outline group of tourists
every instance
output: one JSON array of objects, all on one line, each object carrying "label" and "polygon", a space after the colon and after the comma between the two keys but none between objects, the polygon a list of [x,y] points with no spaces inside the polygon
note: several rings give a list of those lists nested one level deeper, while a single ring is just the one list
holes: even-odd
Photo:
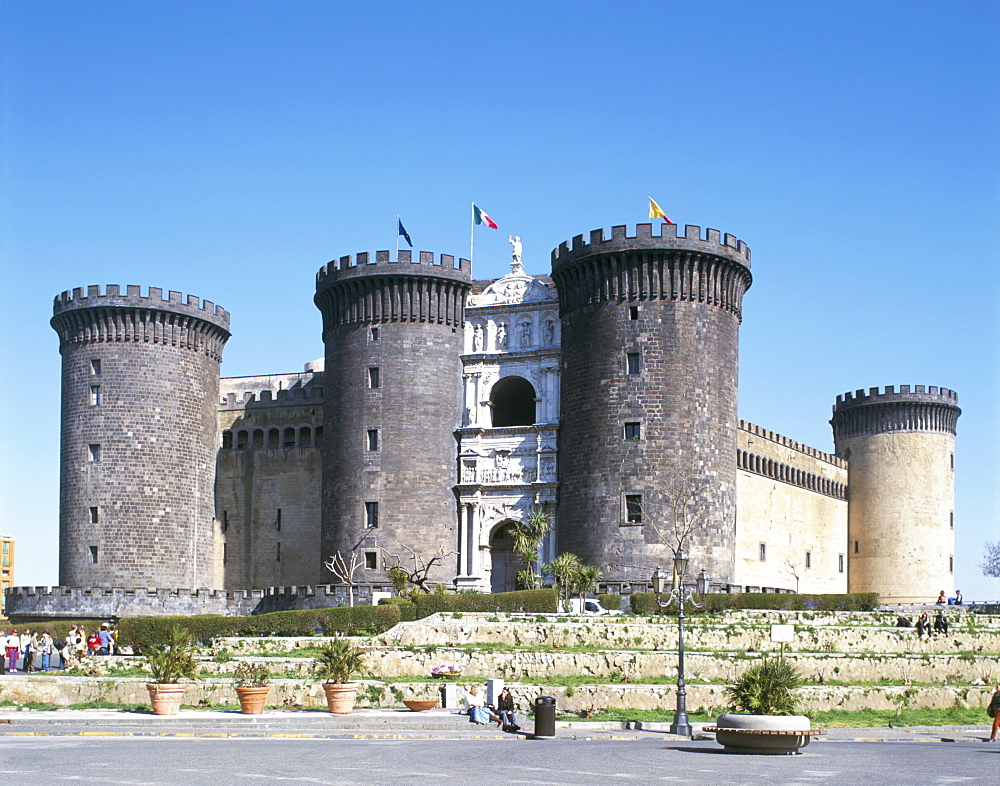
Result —
[{"label": "group of tourists", "polygon": [[78,664],[87,657],[112,655],[116,652],[115,631],[106,623],[88,635],[83,625],[73,625],[65,638],[54,639],[48,630],[39,633],[26,628],[19,633],[15,628],[6,634],[0,629],[0,641],[3,656],[0,660],[0,673],[19,673],[44,672],[56,668],[57,661],[62,668],[69,668]]}]

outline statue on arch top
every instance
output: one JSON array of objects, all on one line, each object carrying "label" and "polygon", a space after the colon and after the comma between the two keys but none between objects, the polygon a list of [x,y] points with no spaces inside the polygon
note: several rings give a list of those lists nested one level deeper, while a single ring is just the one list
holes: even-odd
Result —
[{"label": "statue on arch top", "polygon": [[519,236],[515,236],[509,235],[508,240],[512,246],[512,260],[511,264],[512,274],[517,275],[524,275],[524,271],[521,259],[522,257],[522,244]]}]

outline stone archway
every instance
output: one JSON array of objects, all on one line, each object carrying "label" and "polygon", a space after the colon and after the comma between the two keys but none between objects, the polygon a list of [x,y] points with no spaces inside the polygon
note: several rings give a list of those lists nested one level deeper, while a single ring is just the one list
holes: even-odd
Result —
[{"label": "stone archway", "polygon": [[526,567],[525,563],[514,551],[513,527],[517,524],[512,520],[505,520],[493,532],[490,538],[491,574],[490,591],[494,593],[512,591],[517,589],[517,573]]}]

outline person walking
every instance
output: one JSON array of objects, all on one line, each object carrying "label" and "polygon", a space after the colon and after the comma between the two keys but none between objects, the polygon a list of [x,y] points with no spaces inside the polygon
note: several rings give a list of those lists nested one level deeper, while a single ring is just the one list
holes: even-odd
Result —
[{"label": "person walking", "polygon": [[1000,684],[997,684],[987,708],[988,715],[993,719],[991,734],[989,739],[992,743],[997,741],[998,731],[1000,728]]},{"label": "person walking", "polygon": [[33,659],[32,640],[32,634],[30,629],[25,629],[21,634],[19,638],[19,651],[22,671],[30,674],[33,670],[32,657]]}]

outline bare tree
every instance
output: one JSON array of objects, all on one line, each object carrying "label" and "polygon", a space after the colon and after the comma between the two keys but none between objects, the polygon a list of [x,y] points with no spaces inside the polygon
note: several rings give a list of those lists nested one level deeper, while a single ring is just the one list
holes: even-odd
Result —
[{"label": "bare tree", "polygon": [[1000,541],[987,541],[984,548],[984,561],[979,566],[982,570],[984,575],[989,577],[1000,578]]},{"label": "bare tree", "polygon": [[[387,572],[391,575],[395,574],[400,578],[405,578],[405,582],[413,587],[413,591],[431,593],[426,585],[429,579],[429,573],[434,566],[440,563],[447,557],[457,553],[456,551],[446,551],[443,543],[431,558],[425,558],[407,546],[402,546],[408,553],[409,566],[403,566],[401,557],[391,553],[383,547],[380,547],[385,559],[391,561],[391,565]],[[393,579],[395,585],[397,580]]]},{"label": "bare tree", "polygon": [[795,578],[796,586],[796,594],[799,594],[800,572],[800,563],[794,562],[789,558],[785,558],[786,571]]},{"label": "bare tree", "polygon": [[[663,503],[654,502],[643,499],[640,504],[641,523],[651,528],[659,540],[676,554],[680,550],[686,548],[690,535],[708,525],[710,506],[715,496],[709,477],[694,475],[684,475],[678,472],[670,472],[658,491]],[[674,574],[675,587],[679,578]]]},{"label": "bare tree", "polygon": [[353,550],[350,554],[350,560],[349,564],[339,550],[323,564],[338,580],[347,584],[349,593],[349,604],[352,608],[354,604],[354,586],[355,584],[354,575],[358,569],[360,569],[362,564],[357,553]]}]

